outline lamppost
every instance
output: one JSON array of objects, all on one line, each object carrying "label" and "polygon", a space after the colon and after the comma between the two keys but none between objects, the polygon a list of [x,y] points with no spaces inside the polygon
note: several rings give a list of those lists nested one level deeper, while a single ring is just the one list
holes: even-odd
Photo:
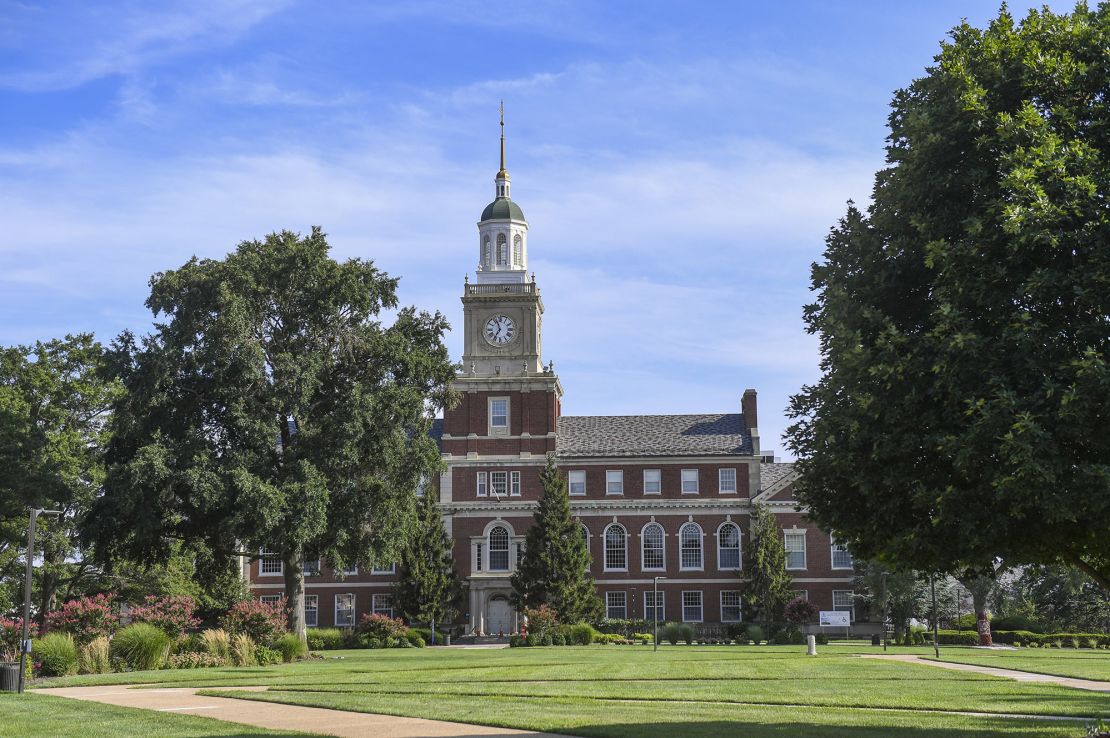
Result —
[{"label": "lamppost", "polygon": [[933,641],[934,645],[935,656],[938,660],[940,656],[939,647],[939,621],[937,605],[935,578],[935,574],[931,574],[930,579],[932,598]]},{"label": "lamppost", "polygon": [[27,657],[30,652],[30,637],[29,628],[35,537],[37,516],[42,515],[63,515],[61,511],[32,508],[30,514],[26,555],[26,564],[22,632],[22,637],[18,692],[23,694],[25,686],[25,674]]},{"label": "lamppost", "polygon": [[653,652],[657,652],[658,648],[658,625],[659,603],[659,596],[658,585],[660,580],[665,580],[666,577],[656,575],[653,579]]}]

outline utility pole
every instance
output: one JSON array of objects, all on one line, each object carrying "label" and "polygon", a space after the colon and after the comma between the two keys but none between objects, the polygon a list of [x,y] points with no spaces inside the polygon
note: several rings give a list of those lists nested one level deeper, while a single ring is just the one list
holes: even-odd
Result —
[{"label": "utility pole", "polygon": [[37,516],[42,515],[62,515],[61,511],[32,508],[30,513],[26,554],[26,562],[22,635],[18,692],[23,694],[25,687],[27,657],[31,651],[31,645],[29,627],[35,539]]}]

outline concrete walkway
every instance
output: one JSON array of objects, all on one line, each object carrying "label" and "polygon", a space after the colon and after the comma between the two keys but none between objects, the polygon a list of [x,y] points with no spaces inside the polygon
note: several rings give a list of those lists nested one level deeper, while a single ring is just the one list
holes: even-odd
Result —
[{"label": "concrete walkway", "polygon": [[[528,736],[534,738],[567,738],[551,734],[408,717],[403,717],[198,695],[194,688],[145,689],[122,686],[100,686],[34,689],[32,693],[93,701],[120,706],[199,715],[257,727],[288,730],[348,738],[441,738],[491,738],[497,736]],[[236,687],[231,689],[261,691],[266,687]]]},{"label": "concrete walkway", "polygon": [[903,662],[943,668],[958,671],[965,671],[1012,679],[1025,682],[1045,683],[1100,692],[1110,693],[1110,682],[1081,679],[1000,668],[925,659],[915,655],[903,654],[894,655],[868,654],[861,657],[865,658]]}]

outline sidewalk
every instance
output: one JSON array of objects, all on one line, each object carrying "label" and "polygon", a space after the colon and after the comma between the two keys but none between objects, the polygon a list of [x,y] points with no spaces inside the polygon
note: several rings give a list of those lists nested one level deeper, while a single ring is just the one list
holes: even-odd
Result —
[{"label": "sidewalk", "polygon": [[1026,682],[1046,683],[1087,690],[1110,693],[1110,682],[1088,680],[992,667],[940,661],[925,659],[915,655],[903,654],[894,655],[868,654],[861,657],[865,658],[912,663],[960,671],[967,671]]},{"label": "sidewalk", "polygon": [[[157,689],[140,689],[124,686],[101,686],[34,689],[31,693],[93,701],[119,706],[198,715],[264,728],[289,730],[348,738],[469,738],[491,738],[499,736],[527,736],[533,738],[567,738],[550,734],[425,719],[353,712],[338,710],[197,695],[197,689],[187,688]],[[265,687],[235,687],[240,690],[261,691]]]}]

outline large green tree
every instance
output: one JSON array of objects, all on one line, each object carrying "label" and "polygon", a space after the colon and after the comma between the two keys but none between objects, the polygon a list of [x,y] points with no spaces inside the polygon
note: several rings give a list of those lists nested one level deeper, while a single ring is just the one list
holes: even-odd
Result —
[{"label": "large green tree", "polygon": [[512,604],[519,609],[546,604],[557,612],[561,622],[572,623],[601,618],[603,607],[590,574],[591,558],[579,525],[571,516],[566,477],[557,469],[553,457],[549,456],[546,466],[540,475],[543,491],[534,514],[533,526],[527,532],[523,556],[511,578],[513,587]]},{"label": "large green tree", "polygon": [[783,535],[774,514],[766,505],[753,504],[751,515],[751,522],[746,554],[745,571],[741,573],[744,608],[750,618],[765,624],[781,621],[785,605],[793,599],[792,580],[786,569],[786,555]]},{"label": "large green tree", "polygon": [[450,624],[458,614],[461,597],[461,585],[456,571],[451,542],[444,525],[442,515],[433,488],[428,485],[417,510],[417,521],[412,534],[401,550],[398,569],[398,579],[394,587],[394,607],[409,623]]},{"label": "large green tree", "polygon": [[[147,562],[167,560],[178,538],[222,557],[244,554],[255,558],[266,548],[284,563],[285,592],[290,604],[290,627],[304,637],[304,552],[317,553],[336,569],[396,558],[413,518],[417,481],[438,471],[440,453],[427,432],[435,412],[448,402],[454,369],[442,340],[447,324],[443,316],[397,306],[397,281],[363,260],[334,261],[319,227],[305,237],[286,231],[242,243],[223,260],[193,258],[180,268],[154,275],[147,304],[158,320],[155,333],[139,341],[127,333],[118,338],[111,358],[128,392],[114,407],[104,495],[98,500],[84,533],[99,555]],[[379,320],[381,310],[397,310],[389,326]]]},{"label": "large green tree", "polygon": [[59,604],[57,600],[95,586],[101,572],[77,544],[76,532],[99,491],[104,476],[103,453],[108,437],[108,413],[112,402],[122,394],[121,385],[107,372],[104,349],[89,333],[0,350],[0,536],[0,579],[10,582],[23,579],[22,567],[29,506],[62,511],[61,517],[39,517],[35,554],[43,559],[36,572],[35,599],[39,618]]},{"label": "large green tree", "polygon": [[799,456],[797,493],[813,518],[864,558],[879,558],[904,568],[947,573],[1005,564],[1067,562],[1110,588],[1110,435],[1106,431],[1110,401],[1110,132],[1110,103],[1104,91],[1110,75],[1110,4],[1090,10],[1080,5],[1070,16],[1035,10],[1017,25],[1005,10],[985,30],[962,25],[954,29],[925,76],[896,93],[889,122],[888,167],[876,176],[872,205],[864,212],[852,206],[829,236],[823,261],[812,268],[817,300],[804,311],[809,331],[820,335],[822,378],[792,399],[788,446]]}]

